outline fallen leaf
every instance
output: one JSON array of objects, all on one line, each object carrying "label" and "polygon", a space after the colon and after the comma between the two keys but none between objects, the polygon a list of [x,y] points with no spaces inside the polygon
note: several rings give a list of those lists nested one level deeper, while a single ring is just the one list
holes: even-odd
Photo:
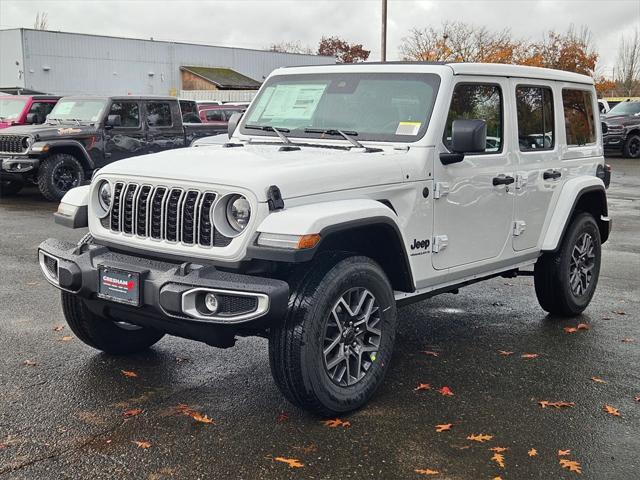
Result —
[{"label": "fallen leaf", "polygon": [[180,404],[175,408],[178,412],[190,417],[195,420],[201,423],[210,424],[214,423],[212,419],[210,419],[207,415],[197,411],[191,408],[185,404]]},{"label": "fallen leaf", "polygon": [[515,352],[511,351],[500,350],[498,351],[500,355],[507,356],[511,355]]},{"label": "fallen leaf", "polygon": [[454,394],[452,390],[447,386],[442,386],[438,391],[441,395],[446,396],[453,396]]},{"label": "fallen leaf", "polygon": [[431,388],[429,384],[424,383],[420,383],[414,390],[415,391],[427,390]]},{"label": "fallen leaf", "polygon": [[73,336],[64,336],[59,339],[62,341],[69,341],[73,339]]},{"label": "fallen leaf", "polygon": [[290,468],[300,468],[304,467],[304,464],[299,461],[300,460],[289,458],[279,457],[275,457],[274,460],[280,462],[287,464]]},{"label": "fallen leaf", "polygon": [[124,417],[127,418],[133,417],[138,415],[144,412],[144,411],[145,410],[137,408],[139,409],[132,409],[126,410],[123,414]]},{"label": "fallen leaf", "polygon": [[58,325],[53,328],[53,331],[58,332],[62,331],[64,329],[64,325]]},{"label": "fallen leaf", "polygon": [[36,362],[28,359],[24,361],[23,364],[27,366],[36,366],[39,364]]},{"label": "fallen leaf", "polygon": [[609,414],[613,416],[621,416],[621,415],[618,409],[612,406],[605,404],[603,408],[604,411]]},{"label": "fallen leaf", "polygon": [[138,376],[136,372],[132,371],[121,370],[122,375],[123,375],[126,377],[133,378]]},{"label": "fallen leaf", "polygon": [[338,418],[335,418],[337,419],[333,419],[324,421],[323,422],[324,425],[329,427],[330,428],[336,428],[341,426],[344,428],[349,428],[351,425],[349,421],[344,421]]},{"label": "fallen leaf", "polygon": [[580,474],[582,473],[581,467],[579,463],[575,461],[573,461],[566,459],[560,459],[559,462],[562,467],[569,470],[569,471],[574,472]]},{"label": "fallen leaf", "polygon": [[605,384],[607,382],[602,379],[598,377],[593,376],[591,379],[593,382]]},{"label": "fallen leaf", "polygon": [[625,343],[634,343],[635,341],[635,339],[633,338],[623,338],[621,341]]},{"label": "fallen leaf", "polygon": [[640,402],[640,395],[636,395],[638,396],[635,396],[635,401]]},{"label": "fallen leaf", "polygon": [[281,422],[285,422],[289,420],[289,414],[285,412],[281,412],[277,417],[277,421],[283,423]]},{"label": "fallen leaf", "polygon": [[571,451],[572,450],[558,450],[558,456],[566,456],[570,455]]},{"label": "fallen leaf", "polygon": [[576,403],[572,402],[558,401],[553,402],[544,400],[538,402],[541,407],[544,408],[559,408],[557,409],[563,408],[574,407]]},{"label": "fallen leaf", "polygon": [[589,330],[590,328],[591,327],[587,324],[583,323],[579,323],[576,328],[579,330]]},{"label": "fallen leaf", "polygon": [[439,353],[438,352],[430,351],[423,351],[424,354],[429,356],[438,357],[439,355]]},{"label": "fallen leaf", "polygon": [[449,423],[450,424],[442,424],[436,425],[436,432],[439,433],[451,430],[453,424]]},{"label": "fallen leaf", "polygon": [[175,357],[175,359],[176,363],[180,363],[189,362],[191,361],[191,359],[186,357]]},{"label": "fallen leaf", "polygon": [[534,448],[532,448],[527,452],[529,457],[533,457],[538,455],[538,453],[536,449]]},{"label": "fallen leaf", "polygon": [[493,447],[488,449],[490,450],[490,451],[498,453],[502,453],[508,450],[508,448],[502,447]]},{"label": "fallen leaf", "polygon": [[564,327],[563,331],[564,330],[567,333],[574,333],[578,331],[579,330],[575,327]]},{"label": "fallen leaf", "polygon": [[505,468],[504,455],[503,455],[499,453],[494,453],[494,454],[491,458],[491,460],[497,463],[501,468]]},{"label": "fallen leaf", "polygon": [[143,449],[147,449],[151,447],[151,443],[146,441],[134,441],[131,443],[135,443],[138,447]]},{"label": "fallen leaf", "polygon": [[472,434],[467,437],[468,440],[479,442],[482,443],[490,440],[494,437],[493,436],[485,434],[481,434],[475,435],[477,434]]},{"label": "fallen leaf", "polygon": [[499,476],[497,476],[492,479],[493,480],[501,480],[503,479]]},{"label": "fallen leaf", "polygon": [[415,469],[415,473],[422,475],[438,475],[439,473],[439,471],[428,469]]},{"label": "fallen leaf", "polygon": [[626,315],[626,312],[625,312],[621,310],[616,310],[611,313],[613,313],[619,315]]},{"label": "fallen leaf", "polygon": [[521,355],[521,358],[526,359],[531,359],[538,358],[539,356],[539,354],[533,353],[525,353]]}]

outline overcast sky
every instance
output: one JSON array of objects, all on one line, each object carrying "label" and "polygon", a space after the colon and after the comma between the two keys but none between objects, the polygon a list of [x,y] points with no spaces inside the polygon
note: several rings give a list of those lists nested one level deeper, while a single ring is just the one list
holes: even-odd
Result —
[{"label": "overcast sky", "polygon": [[[48,12],[49,30],[144,38],[264,49],[274,42],[298,41],[315,48],[322,35],[338,35],[352,42],[357,42],[372,50],[370,59],[378,60],[380,50],[380,0],[170,0],[0,0],[0,28],[32,27],[37,11]],[[640,0],[469,0],[465,1],[443,0],[389,0],[388,59],[399,59],[398,46],[412,27],[438,26],[443,20],[460,20],[498,30],[509,26],[514,36],[537,39],[548,29],[565,31],[570,24],[588,26],[593,33],[595,45],[601,56],[600,68],[605,75],[611,73],[621,35],[640,27]]]}]

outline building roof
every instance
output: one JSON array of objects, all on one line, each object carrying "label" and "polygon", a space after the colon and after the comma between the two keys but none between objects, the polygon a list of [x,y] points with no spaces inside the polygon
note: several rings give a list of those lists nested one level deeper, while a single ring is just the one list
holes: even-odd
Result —
[{"label": "building roof", "polygon": [[212,83],[221,89],[258,89],[261,85],[261,83],[240,73],[228,68],[213,68],[207,67],[181,66],[181,70],[187,71],[204,79]]}]

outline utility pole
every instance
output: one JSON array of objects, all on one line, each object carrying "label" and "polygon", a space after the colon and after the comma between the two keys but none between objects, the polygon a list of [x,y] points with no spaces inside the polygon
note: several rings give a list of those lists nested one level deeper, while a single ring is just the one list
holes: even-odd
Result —
[{"label": "utility pole", "polygon": [[382,18],[381,41],[381,61],[386,62],[386,43],[387,37],[387,0],[382,0]]}]

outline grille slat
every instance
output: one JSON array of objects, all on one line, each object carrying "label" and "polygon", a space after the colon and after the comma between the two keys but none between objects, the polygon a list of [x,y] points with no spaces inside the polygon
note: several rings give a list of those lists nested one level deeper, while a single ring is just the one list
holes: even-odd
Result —
[{"label": "grille slat", "polygon": [[26,152],[25,143],[28,137],[17,135],[0,135],[0,153],[22,153]]},{"label": "grille slat", "polygon": [[217,198],[216,193],[173,187],[142,185],[134,183],[115,182],[113,189],[113,203],[108,221],[102,225],[114,232],[119,232],[140,237],[176,243],[180,242],[186,245],[197,245],[205,247],[225,247],[233,240],[216,231],[211,218],[211,209]]}]

